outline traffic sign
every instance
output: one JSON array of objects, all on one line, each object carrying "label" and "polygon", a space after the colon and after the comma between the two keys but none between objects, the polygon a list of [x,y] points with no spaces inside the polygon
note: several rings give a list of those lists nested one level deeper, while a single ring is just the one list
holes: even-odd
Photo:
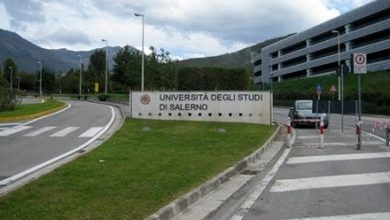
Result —
[{"label": "traffic sign", "polygon": [[367,72],[367,55],[364,53],[354,53],[353,56],[354,74],[366,74]]},{"label": "traffic sign", "polygon": [[330,92],[334,94],[335,92],[336,94],[337,90],[334,84],[333,83],[330,89]]},{"label": "traffic sign", "polygon": [[322,88],[320,84],[317,84],[316,87],[316,91],[318,99],[319,100],[320,100],[320,96],[322,92]]},{"label": "traffic sign", "polygon": [[320,84],[317,84],[316,87],[316,93],[319,95],[321,95],[322,91],[322,88]]}]

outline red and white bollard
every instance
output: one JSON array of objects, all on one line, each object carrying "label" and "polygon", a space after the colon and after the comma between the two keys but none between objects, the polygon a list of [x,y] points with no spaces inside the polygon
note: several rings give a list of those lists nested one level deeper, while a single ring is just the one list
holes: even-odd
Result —
[{"label": "red and white bollard", "polygon": [[323,148],[324,140],[324,124],[323,119],[321,116],[320,123],[320,148]]},{"label": "red and white bollard", "polygon": [[355,149],[360,150],[361,148],[361,120],[360,122],[357,118],[356,127],[357,143],[357,148]]},{"label": "red and white bollard", "polygon": [[290,117],[288,117],[287,126],[287,146],[288,148],[292,146],[290,146],[291,144],[291,121]]}]

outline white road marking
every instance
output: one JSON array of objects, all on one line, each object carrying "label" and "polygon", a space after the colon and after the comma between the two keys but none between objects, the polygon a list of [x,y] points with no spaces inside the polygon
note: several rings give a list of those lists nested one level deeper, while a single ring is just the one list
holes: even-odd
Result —
[{"label": "white road marking", "polygon": [[22,131],[28,129],[32,127],[33,126],[18,126],[13,128],[12,128],[5,130],[4,130],[0,132],[0,136],[8,136]]},{"label": "white road marking", "polygon": [[92,137],[96,135],[97,133],[103,129],[103,127],[92,127],[86,131],[79,136],[80,137]]},{"label": "white road marking", "polygon": [[363,220],[361,219],[370,220],[386,220],[390,219],[390,212],[380,212],[376,213],[364,213],[360,214],[342,215],[331,216],[315,217],[303,218],[293,219],[289,219],[292,220]]},{"label": "white road marking", "polygon": [[111,110],[111,118],[107,125],[100,132],[83,144],[76,148],[63,154],[49,160],[17,174],[0,181],[0,187],[9,185],[9,184],[27,176],[47,166],[57,162],[79,151],[84,148],[85,148],[97,139],[109,129],[114,122],[115,118],[115,112],[113,107],[109,106],[108,106]]},{"label": "white road marking", "polygon": [[49,136],[52,137],[63,137],[76,130],[80,128],[78,127],[68,127],[66,128],[61,130]]},{"label": "white road marking", "polygon": [[241,220],[253,205],[258,198],[263,192],[267,186],[281,166],[286,159],[291,150],[291,148],[289,148],[285,150],[283,154],[275,164],[273,167],[259,184],[259,187],[254,190],[245,201],[238,211],[233,216],[230,220]]},{"label": "white road marking", "polygon": [[272,192],[281,192],[301,190],[314,189],[325,188],[338,187],[355,186],[366,185],[379,184],[390,183],[390,172],[379,172],[377,173],[366,173],[362,174],[342,175],[328,176],[305,178],[291,179],[287,179],[277,180],[270,190]]},{"label": "white road marking", "polygon": [[329,161],[352,160],[369,159],[386,158],[390,158],[390,152],[377,152],[375,153],[369,153],[349,154],[343,154],[329,155],[315,156],[311,156],[293,157],[289,158],[286,164],[299,164],[303,163],[324,162]]},{"label": "white road marking", "polygon": [[297,139],[312,139],[319,138],[319,135],[315,136],[298,136]]},{"label": "white road marking", "polygon": [[22,136],[31,137],[33,137],[39,135],[43,133],[51,130],[57,128],[53,126],[47,126],[49,127],[44,127],[29,133]]},{"label": "white road marking", "polygon": [[0,126],[16,126],[22,124],[20,123],[0,123]]}]

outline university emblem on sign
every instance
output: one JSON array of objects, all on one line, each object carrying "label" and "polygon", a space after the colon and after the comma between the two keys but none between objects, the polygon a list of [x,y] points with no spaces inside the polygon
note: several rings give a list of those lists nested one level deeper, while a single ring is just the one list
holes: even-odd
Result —
[{"label": "university emblem on sign", "polygon": [[146,105],[150,103],[151,99],[149,95],[145,94],[141,96],[140,101],[143,105]]}]

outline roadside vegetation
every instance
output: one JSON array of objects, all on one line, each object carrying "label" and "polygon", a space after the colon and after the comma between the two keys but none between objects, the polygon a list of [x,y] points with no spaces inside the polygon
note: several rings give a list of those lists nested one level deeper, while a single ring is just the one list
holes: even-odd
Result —
[{"label": "roadside vegetation", "polygon": [[[303,79],[289,80],[279,82],[275,82],[273,86],[274,90],[274,104],[284,106],[292,106],[294,100],[301,99],[317,99],[317,94],[315,89],[317,84],[321,85],[323,89],[321,96],[321,100],[337,100],[338,96],[337,92],[332,96],[330,89],[333,84],[337,89],[338,80],[336,75],[328,75],[324,76]],[[361,76],[362,90],[362,113],[390,115],[390,72],[386,72],[379,72],[369,73]],[[344,78],[344,96],[345,100],[357,100],[358,94],[357,79],[357,75],[348,74]]]},{"label": "roadside vegetation", "polygon": [[0,122],[10,121],[21,120],[29,119],[39,117],[46,114],[56,111],[65,106],[66,105],[62,102],[53,99],[49,99],[42,103],[17,105],[16,104],[14,109],[10,110],[8,110],[0,111]]},{"label": "roadside vegetation", "polygon": [[275,127],[260,125],[231,123],[141,120],[127,119],[122,128],[110,139],[101,146],[95,150],[14,192],[0,198],[0,219],[139,219],[143,219],[178,197],[186,193],[251,153],[265,142],[274,131]]}]

